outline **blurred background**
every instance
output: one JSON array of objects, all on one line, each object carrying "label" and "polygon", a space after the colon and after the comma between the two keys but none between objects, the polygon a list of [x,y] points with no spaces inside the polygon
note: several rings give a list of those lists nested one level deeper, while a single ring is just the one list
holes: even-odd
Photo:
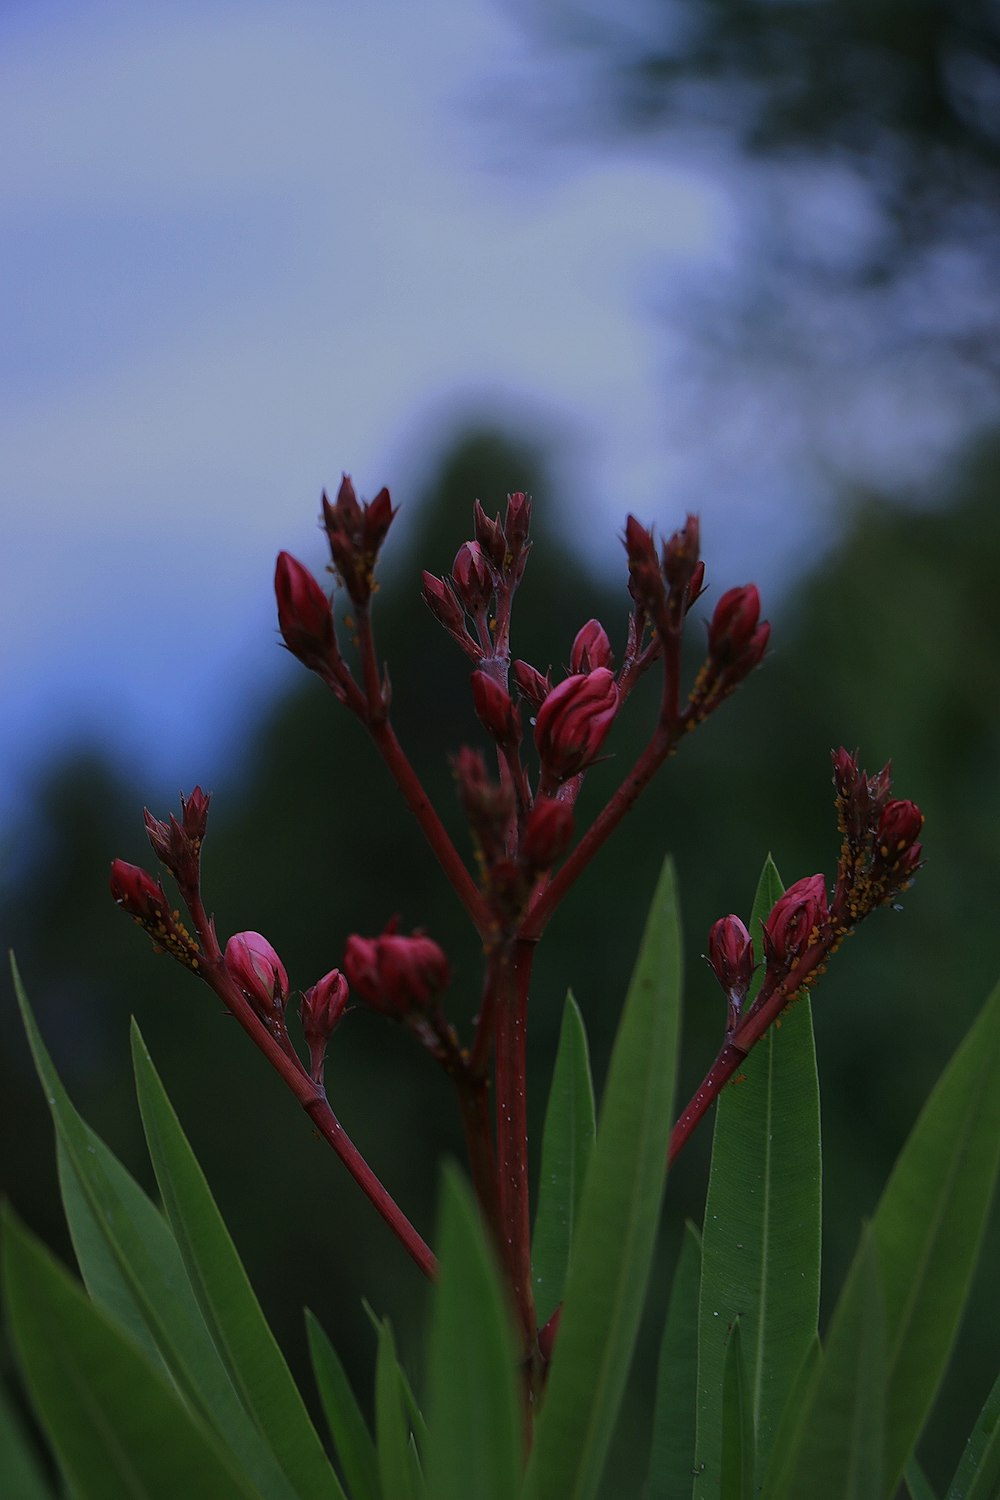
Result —
[{"label": "blurred background", "polygon": [[[0,559],[0,921],[74,1101],[142,1180],[149,1182],[128,1072],[127,1015],[136,1013],[285,1349],[304,1371],[303,1303],[313,1307],[366,1391],[374,1358],[361,1295],[392,1317],[415,1366],[425,1293],[419,1277],[216,1003],[123,920],[106,893],[112,856],[149,863],[141,806],[163,816],[197,781],[214,792],[206,891],[221,931],[264,930],[302,986],[339,961],[347,933],[378,931],[391,913],[426,927],[454,956],[453,1018],[461,1025],[475,1010],[478,954],[442,879],[357,727],[276,644],[270,570],[283,546],[320,572],[319,495],[348,469],[366,496],[388,483],[401,510],[386,555],[377,617],[402,739],[461,841],[446,754],[483,738],[468,703],[466,663],[419,602],[419,570],[447,571],[478,497],[493,511],[514,488],[535,494],[536,539],[515,623],[515,652],[561,672],[576,628],[596,613],[621,651],[628,602],[619,533],[628,510],[667,533],[698,510],[711,593],[754,579],[774,628],[765,668],[680,754],[559,913],[539,954],[532,1035],[535,1142],[566,983],[584,1008],[600,1080],[654,877],[668,849],[680,865],[688,955],[683,1090],[694,1086],[718,1045],[723,1005],[700,955],[715,916],[746,910],[768,849],[786,881],[836,864],[828,751],[843,742],[872,770],[893,757],[897,791],[925,808],[928,864],[899,912],[881,912],[838,958],[815,1000],[826,1144],[826,1288],[835,1294],[858,1232],[922,1099],[995,978],[1000,815],[1000,484],[1000,13],[993,1],[591,0],[356,5],[9,1],[0,10],[0,285],[0,475],[5,532]],[[438,1158],[461,1144],[445,1083],[399,1031],[358,1013],[339,1031],[327,1078],[343,1122],[424,1232],[431,1233]],[[67,1256],[48,1120],[4,979],[0,1058],[4,1188],[29,1222]],[[923,1453],[931,1478],[944,1480],[994,1374],[1000,1312],[987,1268],[1000,1252],[994,1229],[962,1345]],[[672,1177],[650,1314],[619,1447],[622,1464],[647,1441],[656,1336],[681,1222],[701,1213],[710,1133],[704,1130]],[[596,812],[642,741],[653,705],[638,692],[580,806]]]}]

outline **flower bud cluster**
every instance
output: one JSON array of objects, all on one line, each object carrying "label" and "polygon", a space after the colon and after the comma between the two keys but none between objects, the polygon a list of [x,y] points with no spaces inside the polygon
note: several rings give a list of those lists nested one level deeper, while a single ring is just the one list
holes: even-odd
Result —
[{"label": "flower bud cluster", "polygon": [[200,856],[202,843],[206,833],[210,796],[197,785],[189,797],[180,796],[181,814],[180,821],[171,813],[168,822],[156,819],[148,809],[144,809],[143,815],[148,838],[153,849],[160,861],[175,877],[182,889],[197,890],[200,877]]},{"label": "flower bud cluster", "polygon": [[394,1019],[404,1020],[415,1010],[425,1009],[433,998],[446,987],[450,979],[450,968],[443,950],[426,935],[418,931],[409,936],[398,933],[394,920],[379,937],[369,938],[353,935],[348,938],[344,958],[344,968],[352,989],[373,1009]]},{"label": "flower bud cluster", "polygon": [[392,507],[388,489],[383,488],[371,502],[359,502],[349,476],[344,475],[335,502],[331,503],[324,492],[322,499],[323,524],[329,543],[333,565],[353,604],[360,610],[366,609],[375,586],[374,573],[377,557],[396,512]]}]

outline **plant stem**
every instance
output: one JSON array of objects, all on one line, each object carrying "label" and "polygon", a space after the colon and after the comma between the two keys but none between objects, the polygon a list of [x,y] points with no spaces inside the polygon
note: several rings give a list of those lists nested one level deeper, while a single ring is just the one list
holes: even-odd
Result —
[{"label": "plant stem", "polygon": [[825,935],[804,952],[795,967],[769,993],[763,992],[741,1019],[734,1031],[727,1038],[701,1083],[674,1125],[669,1142],[667,1166],[672,1164],[700,1121],[708,1112],[722,1088],[738,1069],[749,1053],[790,1002],[814,980],[843,936],[842,932]]},{"label": "plant stem", "polygon": [[523,1330],[526,1354],[533,1348],[536,1332],[531,1280],[530,1209],[527,1151],[526,1052],[527,995],[534,945],[517,940],[499,967],[496,1018],[496,1096],[498,1191],[502,1230],[501,1249]]},{"label": "plant stem", "polygon": [[528,941],[537,941],[554,912],[575,881],[631,808],[674,747],[678,737],[678,730],[660,722],[651,738],[618,788],[549,883],[537,893],[519,929],[519,938]]}]

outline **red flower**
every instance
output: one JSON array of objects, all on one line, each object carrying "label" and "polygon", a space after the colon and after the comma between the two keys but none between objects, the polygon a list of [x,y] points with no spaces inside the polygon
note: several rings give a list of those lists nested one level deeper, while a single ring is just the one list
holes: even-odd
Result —
[{"label": "red flower", "polygon": [[577,774],[591,764],[598,755],[617,712],[619,704],[619,691],[613,675],[607,668],[597,668],[588,673],[570,676],[549,693],[539,709],[535,730],[535,742],[543,768],[559,779],[565,779]]},{"label": "red flower", "polygon": [[450,977],[450,969],[444,953],[438,945],[420,932],[406,937],[390,929],[375,939],[351,934],[346,945],[344,965],[351,986],[372,1008],[397,1019],[403,1019],[411,1009],[425,1007],[434,995],[446,986]]}]

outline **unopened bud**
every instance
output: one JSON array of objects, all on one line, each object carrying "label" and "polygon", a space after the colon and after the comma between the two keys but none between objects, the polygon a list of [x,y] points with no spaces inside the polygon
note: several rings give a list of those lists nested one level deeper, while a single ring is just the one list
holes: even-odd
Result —
[{"label": "unopened bud", "polygon": [[310,669],[322,671],[337,654],[334,623],[330,602],[325,592],[310,572],[286,551],[278,555],[275,573],[275,592],[277,601],[279,627],[287,649]]},{"label": "unopened bud", "polygon": [[802,952],[815,940],[828,914],[826,883],[822,874],[816,874],[793,883],[778,900],[762,926],[764,950],[768,966],[790,969],[796,964]]},{"label": "unopened bud", "polygon": [[494,579],[492,570],[487,558],[477,541],[463,543],[456,554],[451,575],[459,600],[471,616],[477,617],[486,609],[494,591]]},{"label": "unopened bud", "polygon": [[498,514],[492,521],[486,514],[478,498],[474,504],[474,528],[476,540],[492,564],[498,569],[502,568],[506,552],[506,541]]},{"label": "unopened bud", "polygon": [[541,873],[549,869],[567,850],[572,840],[574,828],[573,810],[569,804],[540,794],[536,799],[525,825],[521,843],[521,853],[525,863],[533,873]]},{"label": "unopened bud", "polygon": [[552,690],[539,709],[535,730],[535,742],[543,768],[560,780],[576,775],[596,759],[613,722],[619,706],[619,691],[613,675],[607,668],[597,668],[589,673],[570,676]]},{"label": "unopened bud", "polygon": [[423,1008],[449,982],[450,970],[446,957],[438,945],[421,933],[405,936],[390,930],[375,939],[351,935],[345,948],[344,966],[351,986],[371,1008],[397,1019],[404,1019],[411,1010]]},{"label": "unopened bud", "polygon": [[304,1036],[310,1054],[311,1076],[318,1083],[322,1083],[324,1059],[328,1041],[342,1017],[347,1004],[349,989],[346,978],[339,969],[334,969],[301,994],[300,1015]]},{"label": "unopened bud", "polygon": [[662,555],[662,568],[664,577],[671,591],[683,598],[687,596],[690,584],[699,565],[700,537],[700,524],[697,516],[689,514],[684,527],[678,530],[664,543]]},{"label": "unopened bud", "polygon": [[[728,589],[718,601],[708,631],[709,653],[719,665],[726,665],[741,657],[755,642],[760,610],[759,592],[754,584]],[[766,637],[759,647],[758,660],[766,644]]]},{"label": "unopened bud", "polygon": [[484,671],[476,670],[471,674],[471,685],[475,710],[483,725],[500,746],[511,746],[516,744],[520,737],[520,723],[517,711],[507,690]]},{"label": "unopened bud", "polygon": [[283,1015],[288,996],[289,981],[285,968],[273,947],[261,934],[252,930],[233,935],[227,943],[224,956],[226,968],[245,996],[259,1013],[267,1020]]},{"label": "unopened bud", "polygon": [[180,919],[178,911],[171,911],[161,883],[142,868],[116,858],[111,865],[110,888],[113,899],[148,933],[157,949],[165,951],[192,970],[197,972],[202,958],[197,946]]},{"label": "unopened bud", "polygon": [[731,914],[716,921],[710,931],[708,961],[721,987],[738,1011],[745,999],[753,976],[754,961],[752,940],[746,927],[738,916]]},{"label": "unopened bud", "polygon": [[610,641],[604,628],[597,619],[591,619],[578,631],[572,646],[570,656],[571,671],[575,673],[587,673],[598,667],[611,668],[613,657]]},{"label": "unopened bud", "polygon": [[159,859],[185,889],[197,888],[199,879],[200,850],[206,830],[210,796],[197,785],[188,799],[180,795],[181,822],[171,813],[167,822],[157,819],[148,809],[144,809],[143,817],[150,842]]},{"label": "unopened bud", "polygon": [[515,684],[521,696],[537,709],[552,690],[551,676],[548,672],[544,676],[526,661],[516,659],[512,668]]}]

